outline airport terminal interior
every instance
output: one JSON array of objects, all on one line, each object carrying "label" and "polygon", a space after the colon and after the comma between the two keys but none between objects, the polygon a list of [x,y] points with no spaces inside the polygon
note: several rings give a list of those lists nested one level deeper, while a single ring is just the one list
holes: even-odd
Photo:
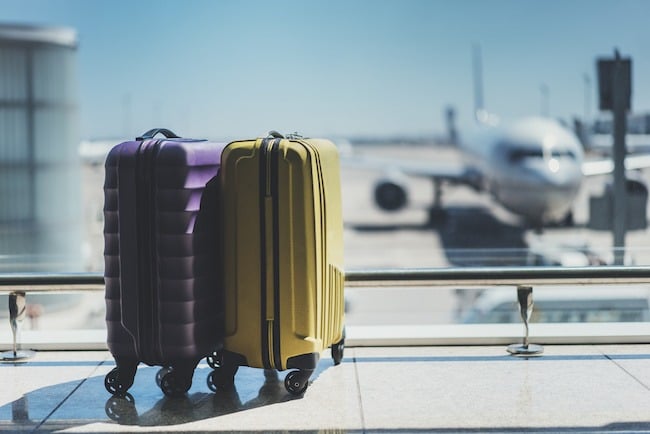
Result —
[{"label": "airport terminal interior", "polygon": [[[213,432],[253,433],[650,432],[650,232],[648,226],[650,171],[650,107],[644,106],[646,58],[616,49],[602,57],[589,51],[574,88],[561,87],[569,75],[539,85],[537,75],[518,90],[514,113],[521,114],[526,87],[534,87],[535,113],[504,122],[486,108],[484,96],[497,108],[508,99],[482,90],[486,82],[525,73],[491,69],[504,62],[490,42],[496,28],[479,26],[482,43],[462,39],[468,56],[432,56],[429,45],[441,38],[422,17],[443,16],[453,3],[409,0],[404,10],[389,2],[332,2],[332,10],[310,1],[277,10],[259,1],[250,35],[229,28],[253,12],[234,2],[165,2],[163,6],[114,0],[112,5],[61,0],[61,9],[32,0],[28,12],[15,0],[0,0],[0,9],[17,20],[0,24],[0,432],[66,433]],[[277,370],[240,366],[231,385],[222,379],[228,356],[201,355],[186,392],[167,367],[139,363],[132,386],[120,382],[107,323],[133,306],[110,310],[109,281],[122,279],[128,272],[112,276],[108,250],[134,240],[119,232],[126,219],[115,220],[118,184],[109,185],[107,154],[122,141],[156,150],[136,162],[139,175],[119,187],[148,205],[168,200],[148,195],[153,157],[169,139],[187,145],[189,137],[141,138],[150,127],[181,127],[213,143],[243,142],[238,133],[202,134],[215,126],[244,129],[220,107],[206,121],[202,107],[218,103],[232,110],[264,115],[257,143],[262,158],[253,165],[256,183],[240,174],[237,187],[253,185],[267,195],[253,198],[270,220],[254,229],[262,234],[260,272],[264,297],[279,295],[279,253],[270,246],[278,236],[280,178],[273,170],[281,143],[294,142],[337,155],[325,163],[313,156],[313,186],[330,176],[340,183],[335,193],[310,186],[292,189],[291,198],[320,194],[305,218],[313,220],[317,241],[341,246],[340,264],[316,260],[316,241],[286,248],[308,264],[302,269],[291,268],[291,280],[308,274],[340,282],[332,299],[295,291],[291,304],[303,296],[311,307],[338,303],[342,316],[295,314],[292,331],[280,333],[279,307],[264,304],[255,313],[268,364],[279,359],[278,335],[321,346],[321,338],[297,329],[314,316],[322,324],[319,336],[344,332],[344,344],[325,347],[304,391],[291,369]],[[195,230],[209,182],[224,188],[226,175],[211,175],[200,186],[189,176],[174,194],[197,206],[179,234],[158,234],[149,223],[132,244],[150,254],[135,261],[142,267],[160,245],[168,246]],[[269,47],[275,62],[255,73],[213,62],[213,38],[220,54],[249,62]],[[160,289],[151,282],[169,270],[161,262],[136,275],[140,306]],[[140,52],[165,67],[137,82],[123,79],[124,65],[141,67]],[[444,102],[429,82],[433,73],[458,87],[456,93],[475,105]],[[105,29],[104,16],[117,26],[130,26],[131,10],[140,34],[134,40],[116,38],[119,53],[107,42],[120,31]],[[314,145],[307,131],[288,130],[285,109],[334,143]],[[271,115],[241,101],[257,92],[276,104]],[[328,41],[303,30],[319,9]],[[153,87],[166,83],[146,109],[137,88]],[[211,10],[216,21],[187,27],[203,8]],[[611,6],[605,1],[580,16],[588,23]],[[274,24],[289,21],[305,35],[299,41]],[[151,36],[148,25],[172,22],[176,30]],[[649,13],[647,6],[626,0],[618,2],[632,20],[635,7]],[[314,96],[331,98],[321,108],[295,103]],[[555,115],[570,94],[576,116]],[[145,324],[132,333],[121,316],[119,322],[130,335],[147,341]],[[207,309],[201,303],[173,312],[173,318]],[[114,130],[94,126],[92,117],[102,115],[116,126]],[[311,279],[307,289],[321,296],[326,285]],[[527,13],[561,24],[562,14]],[[319,215],[341,211],[340,227]],[[175,56],[162,55],[157,42],[167,41]],[[156,307],[137,318],[155,323]],[[176,280],[186,286],[202,279],[193,275]],[[301,64],[293,73],[270,65]],[[105,56],[119,57],[121,67],[102,62]],[[456,61],[461,64],[453,74],[439,71]],[[266,127],[267,121],[278,123],[284,136]],[[88,88],[100,91],[88,108]],[[194,100],[178,93],[180,87],[194,91]],[[476,137],[466,133],[466,125],[479,126]],[[186,80],[187,68],[204,80]],[[155,224],[172,221],[163,210]],[[241,292],[238,307],[252,303]],[[189,274],[201,267],[192,257]],[[534,57],[519,63],[523,72]],[[291,230],[303,235],[293,220]]]},{"label": "airport terminal interior", "polygon": [[[56,295],[26,291],[27,304],[40,306],[46,312],[31,314],[20,324],[19,347],[31,357],[15,362],[7,359],[0,364],[0,430],[8,432],[330,432],[372,433],[449,432],[649,432],[650,358],[647,284],[642,284],[644,267],[624,267],[632,272],[598,279],[580,267],[585,276],[555,276],[550,286],[543,275],[520,276],[498,285],[509,270],[530,269],[525,265],[531,252],[516,245],[536,245],[535,258],[584,260],[586,250],[576,241],[585,236],[594,248],[587,253],[607,256],[610,234],[586,229],[551,228],[540,233],[520,229],[486,199],[458,186],[458,194],[448,196],[452,218],[436,229],[429,226],[427,205],[433,187],[422,181],[413,200],[422,204],[393,217],[373,208],[353,207],[346,202],[345,259],[351,277],[363,279],[365,270],[428,270],[434,272],[461,269],[453,278],[459,285],[413,281],[351,281],[346,289],[346,346],[342,363],[336,367],[326,350],[304,395],[295,397],[285,390],[284,379],[288,373],[241,367],[233,388],[214,391],[208,380],[212,369],[203,359],[197,367],[188,393],[179,398],[166,397],[155,381],[160,368],[141,364],[128,395],[118,398],[105,391],[105,376],[116,364],[106,346],[103,287],[92,283],[76,283]],[[541,353],[514,355],[507,351],[510,345],[523,345],[525,332],[517,297],[522,285],[531,281],[534,304],[530,319],[529,344],[541,346]],[[373,178],[343,169],[344,201],[358,203],[365,200]],[[481,242],[498,246],[495,250],[462,248],[467,239],[456,227],[465,225],[484,235]],[[636,231],[629,248],[641,265],[646,263],[645,231]],[[12,336],[8,314],[3,309],[4,328],[0,330],[0,349],[11,352]],[[101,272],[91,268],[80,276],[101,280]],[[491,269],[505,273],[498,277],[479,265],[487,259]],[[576,219],[587,218],[584,210],[576,212]],[[3,284],[2,289],[8,293],[17,287]],[[95,166],[96,183],[104,175]],[[57,287],[41,281],[41,288]],[[483,268],[483,275],[468,275]]]}]

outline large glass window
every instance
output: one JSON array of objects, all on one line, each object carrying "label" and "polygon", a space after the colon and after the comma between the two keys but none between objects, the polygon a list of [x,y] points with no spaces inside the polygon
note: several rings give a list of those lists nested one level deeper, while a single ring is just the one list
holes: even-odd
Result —
[{"label": "large glass window", "polygon": [[[595,59],[610,56],[613,44],[634,61],[632,132],[648,132],[638,126],[650,110],[650,64],[642,47],[650,46],[645,17],[650,5],[616,1],[531,4],[509,1],[470,2],[411,0],[396,2],[367,0],[318,2],[252,0],[245,2],[198,0],[187,2],[61,0],[56,7],[34,7],[34,1],[4,0],[3,19],[17,24],[0,24],[0,271],[71,271],[104,272],[103,205],[104,159],[110,147],[155,127],[167,127],[183,137],[228,141],[263,136],[270,130],[332,139],[341,151],[342,206],[345,228],[345,267],[350,270],[372,268],[529,267],[615,265],[650,265],[650,230],[636,224],[616,246],[610,222],[618,212],[610,202],[612,174],[582,177],[581,167],[588,160],[611,160],[610,148],[601,149],[591,133],[608,134],[613,130],[610,113],[598,112]],[[350,324],[502,322],[519,321],[514,286],[497,303],[494,289],[450,286],[443,288],[363,288],[348,291],[348,312]],[[584,288],[580,307],[564,299],[539,299],[536,320],[555,322],[648,320],[647,296],[605,299]],[[647,222],[649,168],[636,169],[627,211],[636,221]],[[545,185],[536,185],[536,177],[510,170],[515,163],[545,157],[562,159],[553,178],[545,174]],[[563,148],[546,153],[528,145],[550,131]],[[90,324],[102,316],[102,293],[94,301],[82,305]],[[629,155],[646,153],[650,148],[640,133]],[[397,206],[382,205],[381,191],[390,191]],[[518,211],[533,208],[540,211],[537,219]],[[517,144],[513,131],[531,140]],[[521,121],[536,118],[530,129]],[[553,34],[542,31],[553,21]],[[611,219],[592,221],[607,212]],[[614,286],[606,291],[624,293]]]}]

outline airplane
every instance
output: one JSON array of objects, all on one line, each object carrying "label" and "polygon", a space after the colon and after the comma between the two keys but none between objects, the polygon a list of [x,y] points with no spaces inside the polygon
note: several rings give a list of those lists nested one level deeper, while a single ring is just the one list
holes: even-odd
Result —
[{"label": "airplane", "polygon": [[[499,205],[521,218],[531,227],[537,228],[559,224],[570,225],[574,222],[571,208],[585,178],[613,173],[614,165],[611,159],[586,161],[581,143],[573,132],[554,119],[533,116],[523,118],[505,126],[488,126],[464,140],[459,139],[458,148],[462,154],[463,164],[458,164],[350,157],[346,164],[358,167],[380,169],[385,173],[376,183],[374,189],[374,201],[379,208],[385,211],[396,211],[408,206],[408,190],[406,178],[410,176],[430,178],[434,183],[434,198],[429,214],[431,224],[438,222],[445,217],[441,202],[442,194],[441,183],[463,184],[471,187],[477,191],[489,193]],[[625,163],[627,171],[650,167],[650,154],[627,155]]]},{"label": "airplane", "polygon": [[437,163],[433,162],[375,159],[371,158],[351,159],[347,163],[360,167],[381,169],[386,173],[374,186],[374,200],[378,207],[385,211],[398,211],[408,204],[407,176],[426,177],[434,181],[434,198],[430,213],[430,222],[439,221],[444,214],[441,203],[442,192],[441,183],[463,184],[471,187],[477,191],[490,193],[498,204],[535,226],[571,219],[570,209],[583,180],[583,151],[580,143],[573,133],[554,120],[540,117],[529,117],[517,121],[508,126],[492,126],[466,140],[460,139],[458,145],[463,158],[463,164]]},{"label": "airplane", "polygon": [[[441,204],[443,182],[468,185],[477,191],[490,193],[497,203],[522,219],[532,227],[540,229],[550,224],[573,224],[572,205],[585,177],[614,173],[612,160],[585,161],[583,147],[575,133],[554,119],[538,116],[525,117],[508,124],[501,124],[496,116],[483,109],[481,91],[476,90],[476,117],[481,127],[473,134],[458,138],[457,145],[462,155],[463,164],[456,164],[357,157],[348,158],[346,163],[355,167],[381,169],[385,174],[374,186],[374,201],[379,208],[385,211],[397,211],[408,205],[407,176],[430,178],[434,183],[434,193],[433,204],[429,212],[430,223],[439,223],[445,214]],[[626,157],[626,166],[628,170],[650,167],[650,154]],[[480,78],[474,81],[480,85]]]}]

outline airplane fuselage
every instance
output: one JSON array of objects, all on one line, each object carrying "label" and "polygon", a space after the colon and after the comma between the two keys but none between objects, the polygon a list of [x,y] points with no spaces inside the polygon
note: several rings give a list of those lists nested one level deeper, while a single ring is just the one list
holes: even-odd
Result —
[{"label": "airplane fuselage", "polygon": [[490,193],[500,205],[531,223],[539,225],[560,221],[569,213],[582,181],[583,150],[576,136],[569,130],[553,120],[531,116],[504,127],[487,127],[483,130],[461,142],[460,146],[469,165],[482,175],[482,187]]}]

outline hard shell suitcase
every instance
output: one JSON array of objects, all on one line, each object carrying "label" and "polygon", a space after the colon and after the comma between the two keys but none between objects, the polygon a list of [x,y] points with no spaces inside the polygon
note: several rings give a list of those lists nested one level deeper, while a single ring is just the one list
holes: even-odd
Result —
[{"label": "hard shell suitcase", "polygon": [[[105,267],[107,343],[117,365],[105,378],[106,389],[113,394],[123,395],[132,386],[137,366],[141,362],[162,367],[155,379],[166,395],[184,394],[190,387],[194,370],[200,360],[213,352],[219,343],[223,321],[217,265],[218,223],[218,188],[217,177],[223,145],[202,140],[181,139],[166,129],[155,129],[136,139],[116,145],[108,154],[105,165],[104,204]],[[159,133],[164,133],[165,139],[153,139]]]},{"label": "hard shell suitcase", "polygon": [[269,138],[229,143],[223,153],[220,180],[222,199],[222,212],[225,307],[224,349],[213,356],[211,366],[216,368],[209,379],[216,388],[232,385],[238,365],[280,370],[296,368],[285,377],[285,386],[293,395],[303,393],[324,349],[331,346],[335,364],[341,363],[344,345],[344,316],[343,229],[341,207],[338,149],[329,141],[291,136],[286,139],[274,132]]}]

